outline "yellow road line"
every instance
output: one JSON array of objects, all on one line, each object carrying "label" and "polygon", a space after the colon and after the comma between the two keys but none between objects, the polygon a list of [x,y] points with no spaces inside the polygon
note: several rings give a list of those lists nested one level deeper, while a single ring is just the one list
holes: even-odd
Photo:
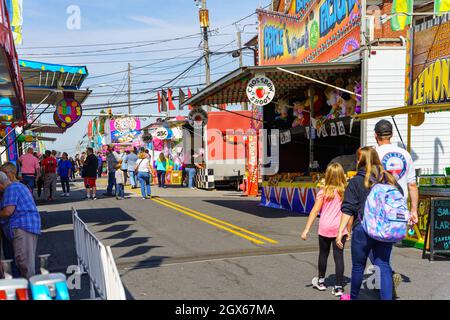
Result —
[{"label": "yellow road line", "polygon": [[252,242],[256,244],[264,244],[264,242],[253,238],[239,232],[233,230],[224,226],[218,224],[207,219],[201,217],[197,215],[191,213],[185,210],[174,206],[164,202],[159,199],[152,198],[154,199],[151,200],[159,204],[170,208],[194,218],[209,224],[224,230],[241,237]]},{"label": "yellow road line", "polygon": [[279,242],[277,241],[272,239],[261,235],[250,231],[219,219],[210,216],[194,210],[183,206],[172,202],[166,199],[159,198],[157,199],[173,206],[177,207],[202,217],[216,222],[240,231],[248,234],[255,237],[273,244],[277,244]]}]

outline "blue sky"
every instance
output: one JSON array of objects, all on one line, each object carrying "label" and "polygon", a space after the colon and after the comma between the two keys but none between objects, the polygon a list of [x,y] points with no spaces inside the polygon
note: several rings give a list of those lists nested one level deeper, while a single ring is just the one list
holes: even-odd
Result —
[{"label": "blue sky", "polygon": [[[93,89],[93,96],[86,101],[85,105],[101,103],[126,101],[125,72],[128,61],[131,61],[133,78],[132,89],[135,94],[132,99],[139,100],[152,98],[154,94],[137,94],[141,91],[162,85],[164,80],[171,79],[187,68],[202,52],[199,47],[201,39],[197,37],[142,47],[96,53],[91,51],[126,47],[131,45],[102,46],[96,44],[151,41],[185,36],[199,33],[198,10],[192,0],[24,0],[24,44],[18,47],[19,57],[30,60],[73,65],[87,65],[91,79],[86,80],[85,86]],[[260,5],[264,6],[269,4],[270,0],[208,0],[207,4],[210,11],[211,29],[220,28],[210,40],[211,51],[228,51],[236,49],[236,29],[232,23],[254,12]],[[85,134],[89,117],[84,117],[80,122],[67,131],[66,135],[58,135],[56,143],[46,146],[62,151],[75,152],[75,143]],[[238,67],[238,59],[234,59],[229,55],[221,55],[212,58],[212,80],[217,79]],[[176,83],[180,85],[204,83],[204,65],[198,65],[183,79]],[[67,10],[70,5],[78,5],[81,15],[80,30],[68,30],[66,23],[69,16]],[[256,34],[256,14],[240,23],[241,27],[245,26],[243,37],[244,42]],[[133,108],[133,113],[157,113],[157,106],[151,104]],[[95,45],[88,47],[54,48],[58,46],[75,45]],[[252,58],[247,55],[244,60],[244,64],[252,64]],[[51,116],[43,116],[43,122],[51,122]],[[103,75],[117,72],[122,72],[108,77]]]}]

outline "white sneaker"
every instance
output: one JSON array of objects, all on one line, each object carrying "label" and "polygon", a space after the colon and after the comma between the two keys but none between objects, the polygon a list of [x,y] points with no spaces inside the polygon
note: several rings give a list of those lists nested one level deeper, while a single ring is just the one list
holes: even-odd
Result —
[{"label": "white sneaker", "polygon": [[66,194],[64,193],[59,196],[61,197],[66,197]]},{"label": "white sneaker", "polygon": [[335,286],[332,290],[332,292],[331,293],[337,297],[341,297],[343,294],[343,288],[338,286]]},{"label": "white sneaker", "polygon": [[68,193],[66,193],[66,197],[70,197],[70,194]]},{"label": "white sneaker", "polygon": [[320,291],[324,291],[326,290],[325,281],[324,279],[319,279],[318,277],[314,277],[312,280],[312,284],[314,288],[318,289]]}]

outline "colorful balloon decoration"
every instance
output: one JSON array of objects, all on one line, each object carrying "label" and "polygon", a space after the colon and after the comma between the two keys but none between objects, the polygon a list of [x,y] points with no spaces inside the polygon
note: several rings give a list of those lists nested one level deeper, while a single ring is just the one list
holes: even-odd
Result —
[{"label": "colorful balloon decoration", "polygon": [[71,127],[81,119],[82,115],[82,108],[80,103],[76,100],[72,98],[65,98],[57,103],[56,108],[54,115],[54,120],[56,125],[62,129],[66,129]]}]

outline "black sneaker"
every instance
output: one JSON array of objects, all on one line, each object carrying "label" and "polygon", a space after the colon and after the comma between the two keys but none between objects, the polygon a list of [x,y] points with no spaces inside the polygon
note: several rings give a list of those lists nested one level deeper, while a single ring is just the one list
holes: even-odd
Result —
[{"label": "black sneaker", "polygon": [[91,199],[93,200],[97,200],[97,197],[95,196]]}]

